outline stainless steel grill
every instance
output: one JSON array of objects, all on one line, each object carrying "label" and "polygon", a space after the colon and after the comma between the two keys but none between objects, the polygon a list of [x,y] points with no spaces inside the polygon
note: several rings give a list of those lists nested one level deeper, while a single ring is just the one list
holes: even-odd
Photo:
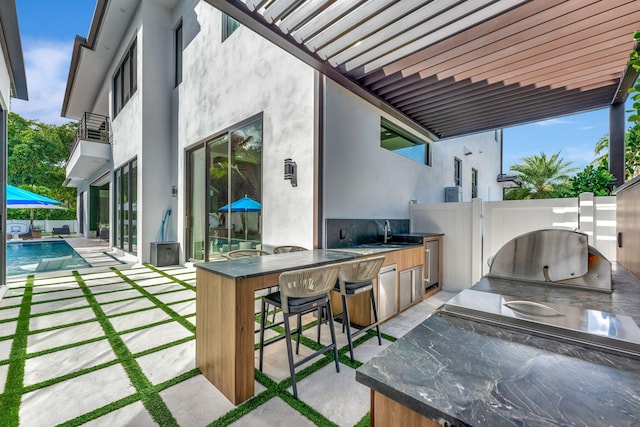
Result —
[{"label": "stainless steel grill", "polygon": [[[570,300],[571,305],[529,299],[475,290],[465,289],[446,303],[441,311],[449,314],[506,327],[518,329],[533,334],[560,339],[635,358],[640,358],[640,329],[631,317],[613,313],[586,308]],[[490,261],[490,271],[487,277],[508,280],[509,286],[518,287],[536,286],[537,283],[553,287],[573,287],[588,291],[612,292],[611,263],[594,248],[588,246],[586,234],[568,230],[538,230],[515,238],[503,246]]]}]

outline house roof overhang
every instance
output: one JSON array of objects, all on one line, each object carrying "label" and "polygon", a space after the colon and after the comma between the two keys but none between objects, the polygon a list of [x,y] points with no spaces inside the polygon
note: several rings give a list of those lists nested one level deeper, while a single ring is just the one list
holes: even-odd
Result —
[{"label": "house roof overhang", "polygon": [[640,23],[640,0],[576,0],[554,1],[502,0],[401,0],[352,1],[330,0],[205,0],[214,6],[356,93],[383,109],[391,109],[407,123],[440,138],[444,138],[526,123],[557,116],[600,108],[624,101],[637,76],[626,64],[631,50],[639,48],[632,38]]},{"label": "house roof overhang", "polygon": [[90,112],[104,115],[108,115],[108,86],[104,83],[115,56],[121,46],[125,33],[138,7],[140,0],[98,0],[96,6],[87,37],[77,35],[74,42],[68,78],[60,116],[79,120],[85,112]]},{"label": "house roof overhang", "polygon": [[5,0],[0,3],[0,42],[4,55],[5,63],[8,65],[11,84],[12,97],[27,101],[28,97],[27,83],[20,36],[16,9],[15,0]]}]

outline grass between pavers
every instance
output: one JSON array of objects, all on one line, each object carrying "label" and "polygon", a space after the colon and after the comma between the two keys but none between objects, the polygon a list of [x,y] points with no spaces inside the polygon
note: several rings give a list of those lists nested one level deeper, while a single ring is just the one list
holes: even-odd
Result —
[{"label": "grass between pavers", "polygon": [[185,319],[163,302],[160,300],[153,294],[147,291],[144,287],[140,286],[120,271],[114,268],[111,269],[122,279],[128,283],[142,294],[148,299],[161,309],[173,319],[189,330],[191,332],[195,334],[195,327],[192,323]]},{"label": "grass between pavers", "polygon": [[27,276],[26,284],[15,333],[13,340],[10,354],[8,371],[4,391],[0,398],[0,413],[3,419],[3,425],[10,426],[15,426],[19,425],[19,411],[23,392],[24,376],[24,372],[29,325],[31,302],[33,291],[33,287],[34,275]]},{"label": "grass between pavers", "polygon": [[86,284],[78,272],[74,271],[73,273],[78,283],[83,291],[104,331],[107,338],[113,350],[123,367],[133,386],[139,395],[141,401],[153,419],[159,424],[163,426],[178,426],[177,422],[164,402],[160,397],[158,392],[153,386],[142,370],[138,363],[122,339],[114,329],[106,315]]},{"label": "grass between pavers", "polygon": [[182,285],[186,288],[195,291],[196,287],[195,286],[188,283],[169,274],[162,270],[158,269],[150,264],[144,264],[144,266],[153,271],[161,275],[170,279],[176,283],[178,283]]},{"label": "grass between pavers", "polygon": [[[287,389],[291,386],[291,379],[287,378],[278,383],[272,380],[256,369],[255,376],[257,381],[268,389],[243,403],[211,424],[217,426],[227,425],[235,421],[272,398],[278,396],[290,406],[317,425],[326,426],[332,426],[336,425],[314,409],[303,402],[295,399]],[[174,423],[175,420],[159,397],[159,392],[180,382],[199,374],[198,368],[156,386],[150,386],[146,388],[147,392],[157,395],[161,404],[159,409],[154,405],[145,406],[154,419],[162,425],[173,425],[168,418],[165,423],[164,415],[170,415]],[[64,425],[78,425],[107,414],[142,399],[142,393],[138,392],[71,420],[66,421]],[[122,362],[118,359],[60,377],[22,388],[21,394],[44,387]],[[296,373],[296,379],[300,381],[333,362],[333,353],[329,352],[312,364]],[[193,336],[134,354],[129,354],[138,370],[137,375],[146,378],[134,359],[196,338]],[[168,309],[170,317],[175,319],[192,317],[196,314],[181,316],[169,309],[168,305],[154,298],[153,294],[140,292],[147,298],[153,302],[156,307]],[[351,363],[348,353],[348,345],[339,350],[340,363],[355,368],[359,367],[362,363],[358,361]],[[312,339],[301,335],[301,344],[314,349],[322,347]],[[354,341],[354,347],[377,336],[374,331],[368,331],[365,335]],[[116,336],[133,331],[147,328],[154,325],[147,325],[116,333],[114,329],[112,333]],[[35,357],[55,351],[59,352],[60,348],[46,350],[26,356],[26,358]],[[105,338],[101,337],[81,342],[70,344],[63,347],[68,348]],[[369,424],[369,413],[355,425],[364,426]],[[115,273],[128,283],[133,281],[119,271]],[[315,327],[317,320],[303,326],[304,330]],[[86,283],[82,291],[89,300],[87,294],[92,295]],[[104,315],[104,320],[110,324],[108,318],[120,316],[125,314],[116,314],[111,316]],[[88,305],[94,308],[94,304],[99,308],[100,304],[95,300]],[[382,334],[386,340],[395,341],[394,337]],[[136,312],[144,311],[154,308],[150,307],[131,311]],[[79,324],[94,321],[95,318],[85,321],[75,322]],[[29,334],[28,327],[29,316],[27,311],[27,332],[25,336]],[[163,418],[162,422],[157,420],[154,413]],[[74,272],[76,280],[82,276]],[[167,320],[156,323],[160,324],[172,321]],[[22,371],[24,374],[24,357],[22,363]],[[59,327],[52,327],[44,330],[57,329]],[[20,305],[22,315],[24,303]],[[18,399],[18,407],[16,413],[19,409],[20,396]],[[133,282],[138,288],[142,287]],[[61,328],[70,325],[62,325]]]}]

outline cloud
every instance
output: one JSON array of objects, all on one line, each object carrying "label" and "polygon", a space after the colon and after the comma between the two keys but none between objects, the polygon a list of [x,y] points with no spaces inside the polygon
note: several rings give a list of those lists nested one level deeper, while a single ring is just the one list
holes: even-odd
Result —
[{"label": "cloud", "polygon": [[595,155],[594,148],[595,144],[591,145],[584,145],[567,146],[562,149],[561,155],[565,160],[573,162],[575,167],[581,167],[585,166],[590,163],[595,159]]},{"label": "cloud", "polygon": [[23,46],[29,101],[13,100],[11,109],[23,117],[30,119],[36,119],[44,123],[53,124],[62,124],[70,121],[60,116],[68,74],[72,48],[72,44],[52,41],[26,39]]},{"label": "cloud", "polygon": [[555,119],[543,120],[545,121],[536,122],[535,124],[540,126],[561,125],[573,124],[575,122],[573,122],[569,120],[554,118]]},{"label": "cloud", "polygon": [[596,127],[594,126],[583,126],[579,128],[579,129],[584,131],[593,129]]}]

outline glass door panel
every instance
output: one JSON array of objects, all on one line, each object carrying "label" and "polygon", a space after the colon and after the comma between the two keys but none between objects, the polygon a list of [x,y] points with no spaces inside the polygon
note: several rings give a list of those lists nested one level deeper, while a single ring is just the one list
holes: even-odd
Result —
[{"label": "glass door panel", "polygon": [[116,247],[122,248],[122,213],[123,209],[122,202],[122,194],[121,190],[122,186],[122,169],[118,169],[116,172],[115,199],[115,237]]},{"label": "glass door panel", "polygon": [[[227,134],[208,144],[209,158],[208,190],[209,204],[208,220],[209,234],[209,260],[220,258],[222,253],[232,250],[228,228],[228,219],[230,214],[228,203],[228,187],[229,171],[228,153],[229,147]],[[226,210],[220,210],[226,206]]]},{"label": "glass door panel", "polygon": [[232,222],[230,227],[231,237],[238,242],[239,249],[248,248],[257,248],[261,241],[261,210],[262,142],[262,121],[260,120],[242,127],[230,133],[231,139],[230,154],[232,161],[231,167],[230,198],[232,210]]},{"label": "glass door panel", "polygon": [[205,147],[202,147],[189,153],[189,168],[190,172],[189,181],[189,193],[188,197],[189,203],[189,211],[188,236],[189,240],[188,257],[195,260],[205,260],[205,249],[204,245],[205,239],[205,225],[202,213],[205,212],[205,190],[206,164]]},{"label": "glass door panel", "polygon": [[130,225],[130,233],[129,237],[130,241],[130,252],[137,255],[137,160],[133,160],[131,167],[131,174],[130,178],[131,182],[130,191],[130,206],[131,210]]},{"label": "glass door panel", "polygon": [[129,193],[129,180],[130,176],[128,167],[125,167],[123,171],[122,206],[122,228],[123,244],[122,249],[128,252],[131,251],[129,235],[130,236],[129,218],[130,216]]}]

